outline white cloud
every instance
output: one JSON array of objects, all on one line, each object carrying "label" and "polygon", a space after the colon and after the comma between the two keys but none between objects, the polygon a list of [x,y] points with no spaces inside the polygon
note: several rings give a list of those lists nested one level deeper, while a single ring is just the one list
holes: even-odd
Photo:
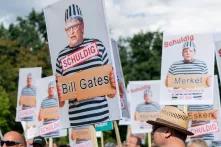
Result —
[{"label": "white cloud", "polygon": [[[192,32],[192,31],[196,32],[221,31],[221,21],[220,17],[221,11],[220,7],[221,5],[221,0],[187,0],[183,1],[177,0],[139,0],[135,2],[132,0],[104,0],[105,4],[105,9],[107,16],[107,21],[110,28],[112,37],[116,39],[120,36],[127,37],[125,36],[130,36],[141,31],[154,31],[158,30],[165,31],[172,33]],[[5,1],[0,1],[0,22],[4,22],[6,25],[14,21],[15,21],[16,16],[27,16],[33,7],[38,11],[49,5],[59,0],[21,0],[9,0]]]}]

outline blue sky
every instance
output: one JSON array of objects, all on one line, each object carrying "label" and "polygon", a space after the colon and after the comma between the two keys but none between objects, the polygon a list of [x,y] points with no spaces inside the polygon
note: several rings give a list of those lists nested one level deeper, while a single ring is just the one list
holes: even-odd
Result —
[{"label": "blue sky", "polygon": [[[134,0],[105,0],[105,9],[107,18],[107,22],[111,32],[111,36],[116,39],[120,36],[127,37],[125,36],[130,36],[141,31],[154,31],[158,30],[163,31],[174,34],[177,33],[184,33],[193,32],[197,33],[202,32],[221,32],[221,17],[220,19],[221,11],[221,0],[155,0],[137,0],[135,3]],[[3,22],[6,26],[10,23],[15,21],[16,16],[27,16],[33,7],[35,9],[40,12],[44,7],[57,1],[58,0],[0,0],[0,22]]]}]

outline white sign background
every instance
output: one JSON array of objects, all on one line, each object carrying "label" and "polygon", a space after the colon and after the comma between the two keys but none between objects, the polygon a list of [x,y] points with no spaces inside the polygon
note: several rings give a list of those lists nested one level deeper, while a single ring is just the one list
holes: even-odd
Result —
[{"label": "white sign background", "polygon": [[[212,100],[213,94],[213,84],[208,88],[204,88],[205,95],[206,96],[201,99],[203,100],[196,100],[192,99],[184,100],[177,99],[179,100],[172,100],[172,99],[168,92],[168,89],[165,85],[165,80],[168,73],[169,68],[174,62],[178,61],[183,60],[182,53],[182,47],[184,42],[174,45],[170,47],[164,48],[164,42],[172,40],[175,40],[179,38],[184,37],[188,35],[194,35],[194,42],[196,46],[196,53],[194,57],[196,59],[203,61],[207,64],[208,70],[208,74],[210,75],[214,75],[214,48],[215,48],[212,34],[188,34],[184,35],[173,35],[169,36],[164,35],[163,40],[162,54],[161,75],[161,88],[160,103],[163,105],[183,105],[194,104],[198,105],[209,104],[213,104],[213,98]],[[213,78],[212,76],[212,80],[213,82]]]},{"label": "white sign background", "polygon": [[140,88],[145,86],[149,86],[151,87],[152,95],[152,101],[158,103],[159,101],[160,92],[159,94],[160,85],[160,81],[158,80],[153,80],[151,81],[129,81],[128,88],[128,93],[129,97],[128,97],[130,105],[131,126],[131,128],[132,134],[147,133],[151,132],[152,130],[152,125],[148,124],[145,122],[143,122],[135,121],[135,118],[134,118],[137,105],[143,103],[144,103],[144,90],[146,89],[138,90],[135,92],[133,92],[130,90]]}]

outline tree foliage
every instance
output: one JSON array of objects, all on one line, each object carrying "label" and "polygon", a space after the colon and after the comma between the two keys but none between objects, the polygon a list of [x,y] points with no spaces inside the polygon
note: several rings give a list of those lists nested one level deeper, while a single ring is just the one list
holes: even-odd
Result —
[{"label": "tree foliage", "polygon": [[158,32],[149,32],[145,33],[141,32],[137,34],[130,38],[124,39],[121,38],[119,41],[120,55],[125,78],[128,83],[128,81],[139,80],[159,80],[160,78],[161,53],[162,39],[162,34]]}]

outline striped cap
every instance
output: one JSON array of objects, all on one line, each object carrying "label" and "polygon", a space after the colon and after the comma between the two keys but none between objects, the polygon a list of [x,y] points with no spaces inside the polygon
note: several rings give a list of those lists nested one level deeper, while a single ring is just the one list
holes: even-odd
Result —
[{"label": "striped cap", "polygon": [[146,88],[144,91],[144,95],[152,96],[152,92],[150,87]]},{"label": "striped cap", "polygon": [[28,77],[32,77],[32,73],[28,73],[27,76]]},{"label": "striped cap", "polygon": [[48,88],[54,87],[54,82],[52,81],[50,81],[48,85]]},{"label": "striped cap", "polygon": [[79,6],[75,4],[72,4],[70,5],[69,6],[66,10],[65,13],[65,22],[70,19],[79,18],[84,19],[82,17],[82,13],[80,7]]},{"label": "striped cap", "polygon": [[196,51],[194,42],[190,41],[186,41],[188,42],[184,42],[183,47],[183,49],[188,48],[191,50]]}]

